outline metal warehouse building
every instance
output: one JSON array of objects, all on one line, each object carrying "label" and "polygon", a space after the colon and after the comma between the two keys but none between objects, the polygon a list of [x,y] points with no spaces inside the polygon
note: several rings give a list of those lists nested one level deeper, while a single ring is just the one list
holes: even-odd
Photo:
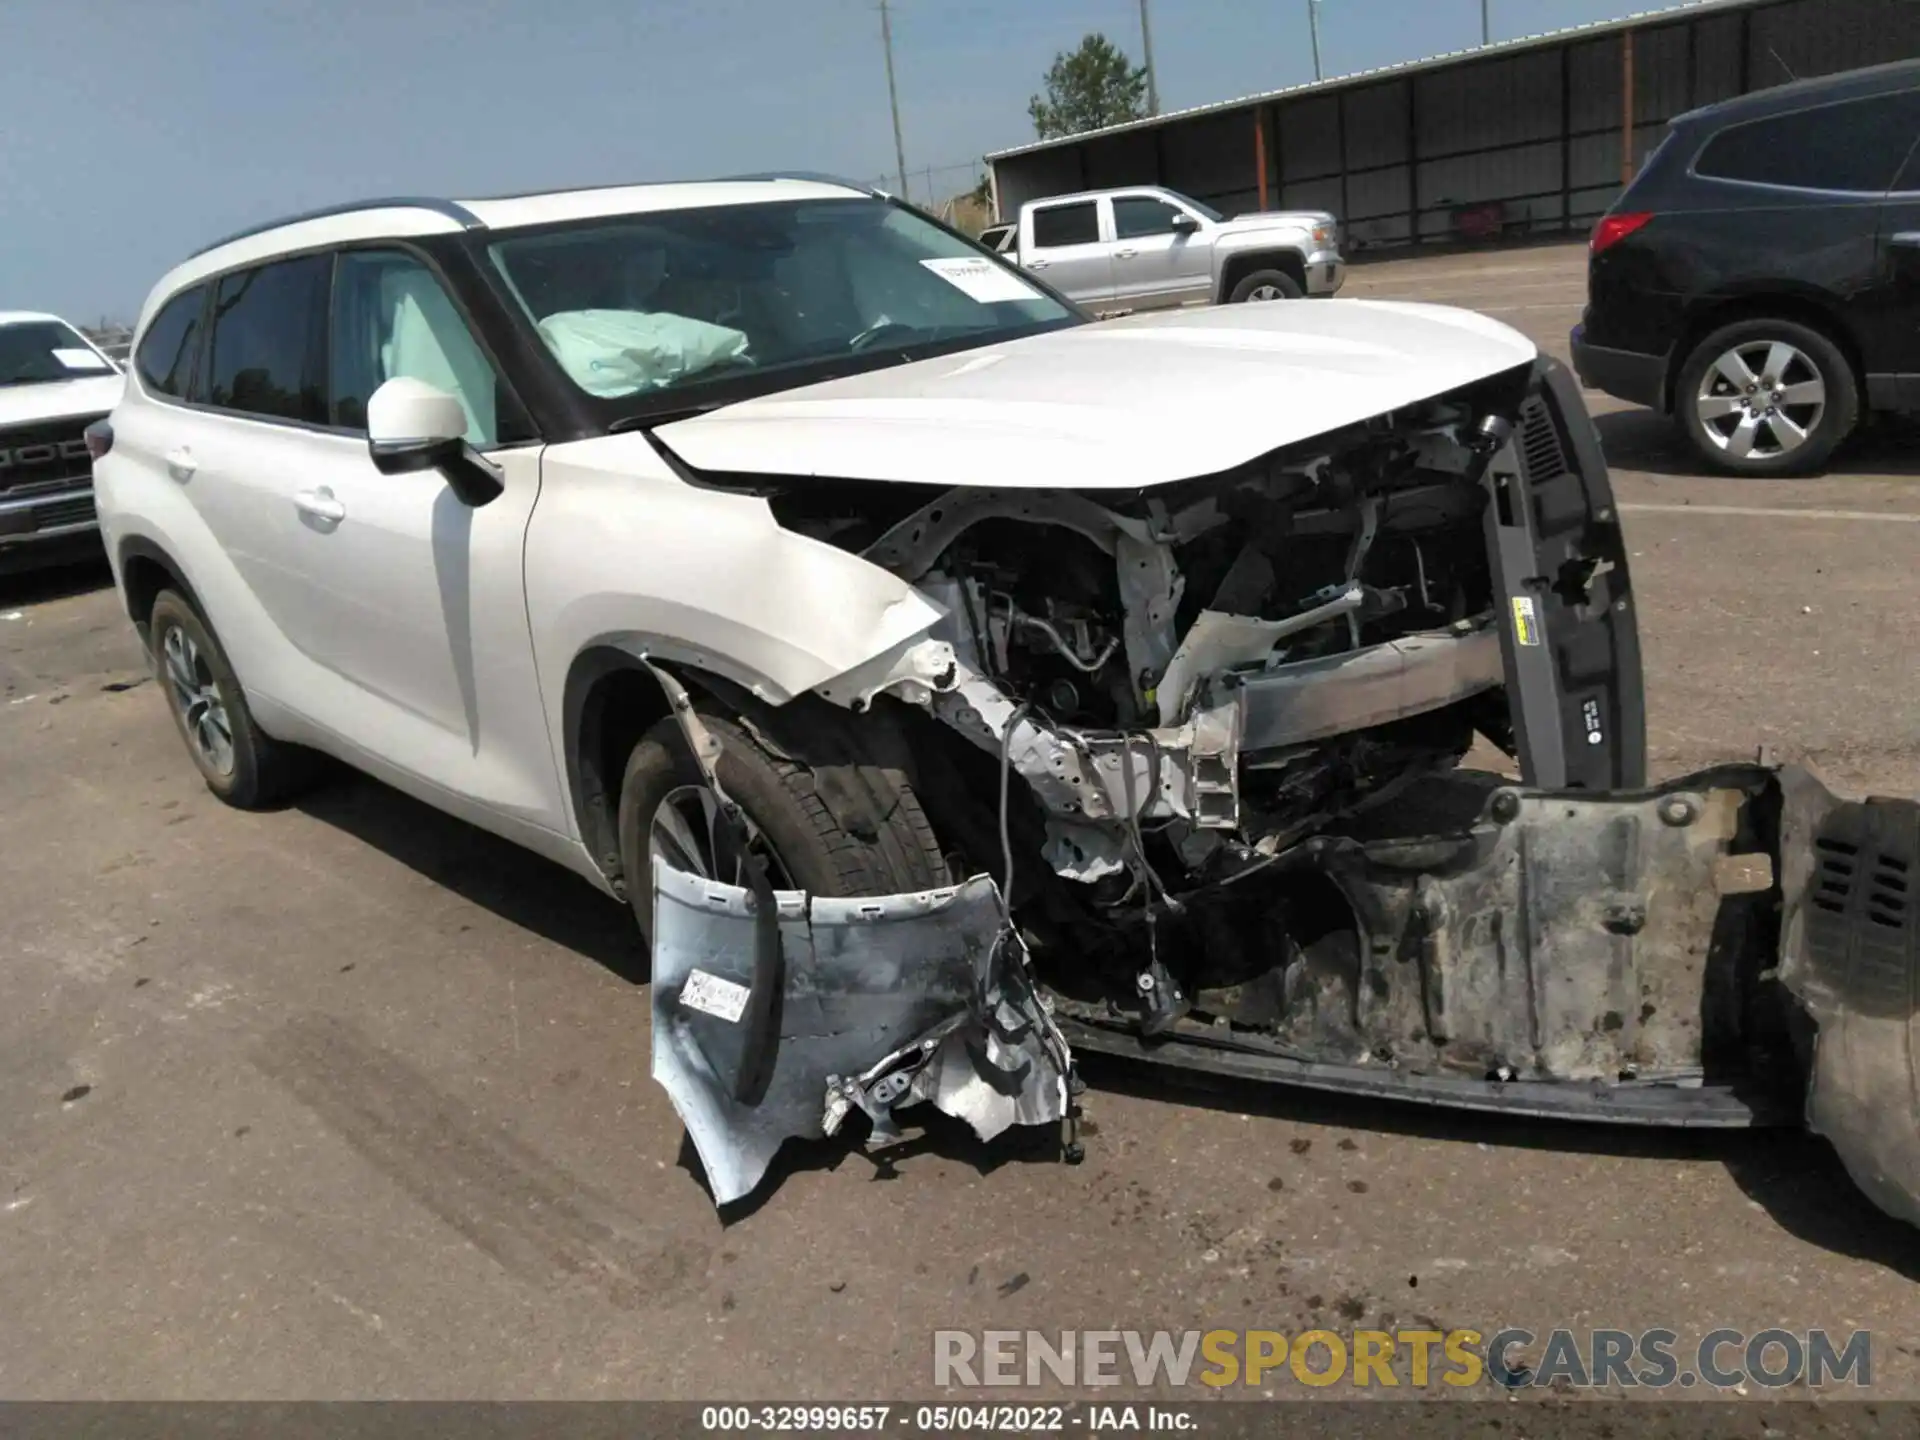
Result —
[{"label": "metal warehouse building", "polygon": [[1003,151],[988,157],[997,212],[1008,217],[1025,201],[1090,188],[1157,183],[1232,213],[1282,207],[1325,208],[1343,220],[1348,250],[1496,234],[1581,229],[1606,210],[1671,118],[1701,105],[1786,81],[1920,55],[1920,0],[1709,0],[1185,110],[1081,135]]}]

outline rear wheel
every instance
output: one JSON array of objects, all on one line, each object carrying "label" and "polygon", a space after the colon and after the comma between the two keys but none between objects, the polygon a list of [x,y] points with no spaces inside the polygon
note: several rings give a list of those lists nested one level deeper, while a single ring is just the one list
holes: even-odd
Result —
[{"label": "rear wheel", "polygon": [[[712,707],[699,716],[722,746],[717,778],[748,821],[749,849],[766,859],[771,884],[833,898],[893,894],[935,888],[949,883],[947,865],[909,778],[900,767],[863,754],[853,717],[818,712],[783,717],[778,750],[737,719]],[[735,850],[712,822],[700,772],[675,717],[656,724],[633,749],[623,776],[618,822],[625,887],[643,936],[651,943],[650,846],[656,819],[669,857],[678,867],[730,884],[740,883]]]},{"label": "rear wheel", "polygon": [[1851,366],[1835,344],[1817,330],[1788,320],[1752,319],[1722,327],[1703,339],[1688,358],[1676,382],[1674,411],[1692,446],[1710,466],[1733,474],[1758,477],[1804,473],[1822,466],[1857,423],[1859,398]]},{"label": "rear wheel", "polygon": [[218,639],[190,604],[176,591],[163,590],[156,598],[149,614],[148,632],[154,669],[190,756],[211,791],[227,803],[243,809],[263,808],[285,800],[313,779],[319,759],[312,752],[273,739],[260,729],[252,716],[244,692]]},{"label": "rear wheel", "polygon": [[1247,275],[1237,282],[1230,295],[1230,303],[1303,298],[1303,292],[1299,283],[1291,276],[1280,270],[1258,270]]}]

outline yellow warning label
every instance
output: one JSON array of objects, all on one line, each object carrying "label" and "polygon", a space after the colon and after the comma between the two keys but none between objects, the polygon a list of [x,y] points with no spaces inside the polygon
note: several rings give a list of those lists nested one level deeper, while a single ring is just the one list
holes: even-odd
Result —
[{"label": "yellow warning label", "polygon": [[1512,600],[1514,628],[1517,643],[1522,646],[1537,646],[1541,643],[1539,623],[1537,617],[1534,600],[1528,596],[1514,596]]}]

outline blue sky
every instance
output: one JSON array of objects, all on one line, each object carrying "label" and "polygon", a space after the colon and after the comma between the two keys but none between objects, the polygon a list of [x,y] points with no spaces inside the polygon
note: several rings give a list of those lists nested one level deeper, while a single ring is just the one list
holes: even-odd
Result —
[{"label": "blue sky", "polygon": [[[78,322],[133,317],[149,285],[184,254],[229,231],[300,209],[387,194],[465,195],[790,167],[877,178],[894,167],[875,0],[6,0],[0,37],[0,308],[53,309]],[[894,0],[894,33],[908,169],[955,166],[1032,137],[1025,107],[1055,52],[1100,29],[1138,56],[1138,0]],[[1150,0],[1162,108],[1199,104],[1312,78],[1305,0]],[[1479,39],[1479,0],[1323,0],[1321,51],[1329,75],[1471,45]],[[1659,0],[1490,0],[1496,40],[1655,7]],[[936,174],[939,194],[968,188],[964,168]]]}]

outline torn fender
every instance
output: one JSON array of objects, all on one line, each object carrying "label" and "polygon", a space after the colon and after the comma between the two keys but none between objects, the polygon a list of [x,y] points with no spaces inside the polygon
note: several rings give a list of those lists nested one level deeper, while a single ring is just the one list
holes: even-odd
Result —
[{"label": "torn fender", "polygon": [[[831,1135],[855,1108],[872,1120],[876,1139],[892,1138],[891,1111],[923,1099],[967,1122],[986,1140],[1013,1124],[1056,1122],[1066,1115],[1068,1050],[1037,998],[1016,942],[1002,943],[1003,913],[997,887],[984,875],[937,891],[845,900],[773,891],[778,945],[772,968],[755,962],[764,939],[753,892],[688,874],[654,857],[653,1071],[689,1132],[719,1206],[751,1194],[785,1141]],[[768,1017],[756,1034],[754,1014]]]}]

